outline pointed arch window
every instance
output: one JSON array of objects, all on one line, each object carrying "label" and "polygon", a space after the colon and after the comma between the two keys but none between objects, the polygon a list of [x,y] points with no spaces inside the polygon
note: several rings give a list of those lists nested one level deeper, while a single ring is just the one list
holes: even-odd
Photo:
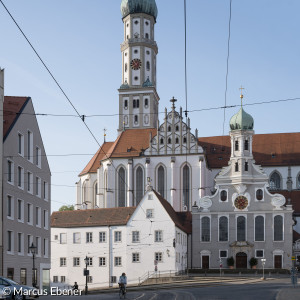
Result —
[{"label": "pointed arch window", "polygon": [[144,178],[143,174],[143,170],[141,166],[139,166],[136,171],[136,197],[135,195],[136,207],[139,204],[143,196],[144,192],[144,186],[143,182],[144,182],[143,178]]},{"label": "pointed arch window", "polygon": [[186,143],[187,141],[186,137],[183,138],[183,143]]},{"label": "pointed arch window", "polygon": [[188,211],[190,208],[190,173],[190,169],[188,165],[185,165],[183,168],[183,188],[182,186],[183,194],[183,206],[186,206]]},{"label": "pointed arch window", "polygon": [[264,241],[264,230],[265,232],[264,225],[264,217],[262,216],[256,216],[255,219],[255,241]]},{"label": "pointed arch window", "polygon": [[283,241],[283,217],[280,215],[278,215],[274,217],[274,241]]},{"label": "pointed arch window", "polygon": [[237,241],[246,241],[246,218],[244,216],[241,216],[237,217]]},{"label": "pointed arch window", "polygon": [[94,186],[94,206],[97,206],[97,198],[98,190],[98,186],[97,181]]},{"label": "pointed arch window", "polygon": [[162,137],[160,140],[160,144],[164,144],[164,139]]},{"label": "pointed arch window", "polygon": [[126,186],[125,181],[126,179],[125,174],[125,170],[122,166],[118,171],[118,207],[125,207],[126,197]]},{"label": "pointed arch window", "polygon": [[88,197],[87,192],[88,191],[87,187],[87,183],[85,182],[84,181],[82,188],[82,203],[86,203],[88,201]]},{"label": "pointed arch window", "polygon": [[158,183],[158,191],[164,199],[165,197],[165,170],[163,166],[160,166],[158,169],[157,173]]},{"label": "pointed arch window", "polygon": [[270,189],[273,190],[280,190],[281,188],[281,178],[278,172],[274,171],[270,178]]},{"label": "pointed arch window", "polygon": [[228,241],[228,217],[224,216],[223,216],[219,218],[219,241]]},{"label": "pointed arch window", "polygon": [[201,238],[202,242],[210,242],[210,218],[208,217],[203,217],[201,220]]}]

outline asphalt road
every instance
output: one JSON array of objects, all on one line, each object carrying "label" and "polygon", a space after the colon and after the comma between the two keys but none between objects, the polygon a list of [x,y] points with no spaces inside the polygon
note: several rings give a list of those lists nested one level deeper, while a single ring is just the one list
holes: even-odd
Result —
[{"label": "asphalt road", "polygon": [[[290,279],[277,279],[271,281],[249,284],[239,284],[238,282],[235,284],[221,285],[217,286],[180,288],[172,289],[160,289],[145,291],[134,291],[130,292],[130,288],[125,299],[132,300],[198,300],[198,299],[215,300],[275,300],[278,292],[283,288],[290,286]],[[85,296],[70,296],[58,297],[52,296],[40,297],[41,300],[53,300],[66,298],[71,300],[80,298],[81,299],[89,299],[106,300],[119,299],[118,293],[108,293],[106,294],[96,294]],[[295,300],[291,298],[287,300]]]}]

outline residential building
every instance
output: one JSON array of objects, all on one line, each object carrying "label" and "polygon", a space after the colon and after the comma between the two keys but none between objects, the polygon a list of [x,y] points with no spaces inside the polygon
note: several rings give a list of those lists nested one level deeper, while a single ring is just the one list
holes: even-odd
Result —
[{"label": "residential building", "polygon": [[[4,96],[3,155],[3,213],[2,228],[4,244],[3,253],[3,275],[23,284],[32,285],[35,278],[37,285],[41,288],[49,288],[50,252],[50,238],[49,215],[51,210],[50,199],[50,193],[51,175],[42,139],[31,98],[27,97],[18,97]],[[33,270],[33,256],[29,249],[32,245],[36,247],[35,262],[35,270]]]},{"label": "residential building", "polygon": [[[0,69],[0,110],[3,111],[4,95],[4,69],[1,69],[1,66]],[[2,274],[3,266],[3,230],[0,230],[0,274]],[[3,171],[2,160],[1,158],[0,161],[0,192],[2,196],[2,181]],[[2,142],[3,138],[3,114],[0,114],[0,139]],[[0,197],[0,224],[2,224],[3,220],[3,197]],[[3,154],[3,143],[0,143],[0,157],[2,158]]]},{"label": "residential building", "polygon": [[106,286],[113,286],[117,284],[119,276],[124,272],[127,274],[128,284],[136,284],[159,272],[165,274],[185,271],[187,264],[188,236],[191,231],[191,212],[176,213],[170,204],[155,191],[149,188],[137,207],[128,207],[93,209],[58,212],[54,212],[51,217],[51,233],[52,255],[51,278],[53,286],[64,287],[73,285],[76,280],[82,290],[85,285],[85,278],[83,272],[86,256],[88,260],[88,267],[89,272],[88,281],[89,289],[93,289]]},{"label": "residential building", "polygon": [[240,269],[250,268],[249,261],[252,257],[257,259],[260,267],[262,258],[266,258],[265,268],[274,269],[289,269],[292,265],[291,258],[293,254],[292,248],[293,230],[294,221],[292,216],[293,212],[292,206],[288,203],[283,195],[278,193],[272,194],[269,190],[269,176],[260,165],[256,164],[253,155],[252,142],[254,138],[254,119],[241,107],[239,112],[232,117],[230,122],[231,154],[228,166],[224,167],[215,178],[215,189],[213,195],[200,198],[193,206],[192,213],[193,217],[192,250],[193,248],[192,267],[205,269],[212,268],[219,268],[220,264],[227,266],[227,258],[233,257],[235,261],[235,268]]}]

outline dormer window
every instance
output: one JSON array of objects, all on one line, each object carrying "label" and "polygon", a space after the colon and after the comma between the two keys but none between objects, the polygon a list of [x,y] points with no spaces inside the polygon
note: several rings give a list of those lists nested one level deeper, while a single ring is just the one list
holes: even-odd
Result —
[{"label": "dormer window", "polygon": [[237,161],[235,164],[235,172],[238,172],[239,170],[239,166]]},{"label": "dormer window", "polygon": [[247,140],[245,140],[244,146],[245,150],[249,150],[249,141]]},{"label": "dormer window", "polygon": [[239,149],[239,142],[237,141],[235,141],[235,151],[238,151]]}]

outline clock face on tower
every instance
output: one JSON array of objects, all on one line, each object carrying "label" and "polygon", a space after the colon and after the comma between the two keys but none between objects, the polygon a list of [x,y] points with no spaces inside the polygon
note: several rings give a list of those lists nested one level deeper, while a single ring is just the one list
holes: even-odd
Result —
[{"label": "clock face on tower", "polygon": [[235,199],[234,203],[235,207],[241,210],[246,208],[248,205],[248,199],[244,196],[239,196]]},{"label": "clock face on tower", "polygon": [[131,62],[131,67],[134,71],[135,70],[141,69],[140,68],[142,64],[140,59],[133,59]]}]

